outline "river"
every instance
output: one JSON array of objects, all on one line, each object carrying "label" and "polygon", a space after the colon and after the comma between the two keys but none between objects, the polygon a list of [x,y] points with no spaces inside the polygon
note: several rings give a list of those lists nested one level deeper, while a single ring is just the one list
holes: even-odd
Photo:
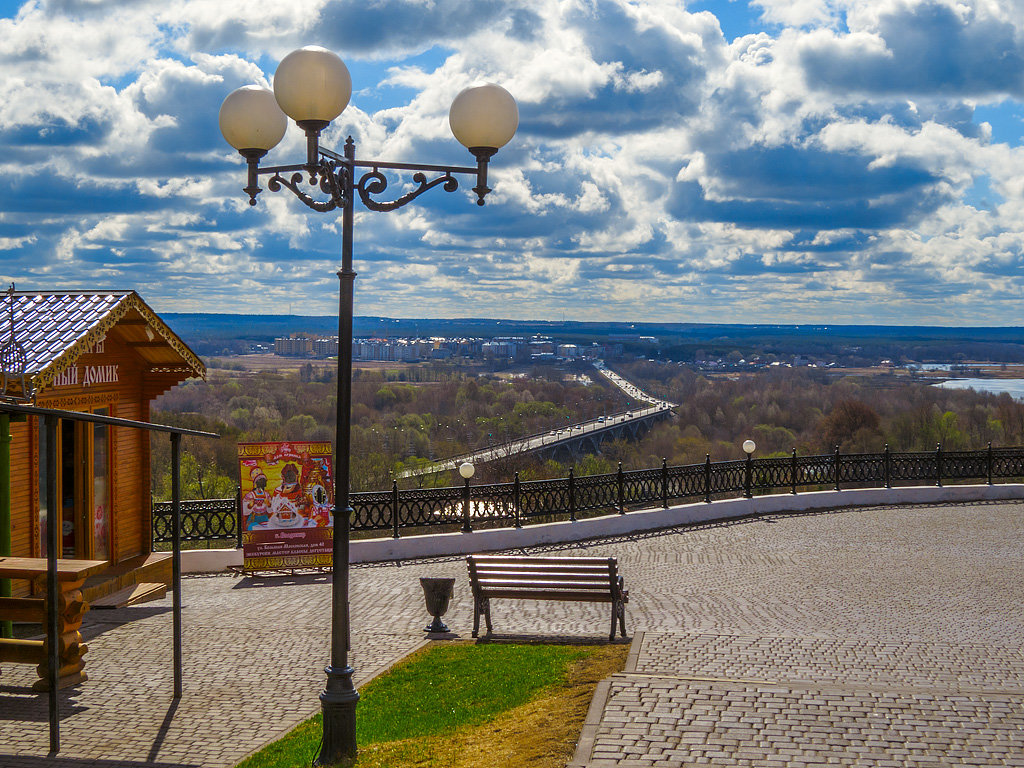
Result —
[{"label": "river", "polygon": [[952,389],[973,389],[977,391],[997,394],[1005,392],[1010,394],[1014,399],[1024,400],[1024,379],[994,379],[972,378],[964,378],[960,379],[951,379],[933,386]]}]

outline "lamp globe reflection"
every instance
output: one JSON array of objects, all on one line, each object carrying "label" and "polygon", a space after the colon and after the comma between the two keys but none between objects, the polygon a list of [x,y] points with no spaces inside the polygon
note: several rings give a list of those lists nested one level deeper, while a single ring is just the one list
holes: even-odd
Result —
[{"label": "lamp globe reflection", "polygon": [[[493,84],[468,88],[458,95],[451,107],[448,120],[456,137],[476,158],[476,166],[433,165],[357,159],[355,142],[349,137],[340,153],[320,146],[320,134],[343,113],[353,93],[349,69],[335,53],[319,46],[307,46],[283,57],[273,79],[273,91],[250,85],[230,93],[220,107],[219,124],[225,139],[246,159],[248,204],[256,206],[261,177],[268,177],[266,187],[271,193],[287,189],[308,208],[320,212],[341,211],[342,263],[339,273],[338,361],[334,493],[335,506],[332,559],[331,651],[325,687],[320,696],[323,712],[323,738],[315,766],[352,765],[356,762],[356,706],[359,696],[352,682],[354,671],[347,661],[350,648],[349,596],[349,527],[352,514],[349,492],[350,483],[353,295],[355,275],[352,256],[355,200],[359,200],[367,210],[385,212],[397,210],[436,186],[450,193],[458,189],[457,175],[475,176],[477,203],[482,206],[488,193],[487,170],[490,158],[513,137],[518,126],[518,108],[510,93]],[[284,138],[289,118],[295,121],[306,137],[306,156],[303,162],[260,168],[260,160]],[[412,184],[397,184],[404,192],[394,199],[379,199],[388,193],[389,181],[385,173],[411,174]],[[475,468],[467,462],[459,468],[466,483],[466,512],[468,525],[468,484]]]}]

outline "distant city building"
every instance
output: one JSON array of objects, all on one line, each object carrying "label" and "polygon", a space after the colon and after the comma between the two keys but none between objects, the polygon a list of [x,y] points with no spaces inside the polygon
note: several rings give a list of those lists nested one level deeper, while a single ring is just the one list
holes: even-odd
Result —
[{"label": "distant city building", "polygon": [[[371,337],[354,339],[352,347],[353,361],[402,362],[411,363],[428,360],[446,360],[454,357],[485,358],[526,363],[551,360],[580,360],[615,359],[623,354],[622,343],[599,344],[595,342],[584,347],[571,343],[558,344],[553,338],[544,336],[523,337],[519,336],[503,336],[489,339],[432,337],[428,339]],[[275,338],[272,350],[274,354],[284,357],[313,358],[332,358],[338,356],[338,337],[321,337],[306,333],[295,333],[285,337]],[[656,341],[653,337],[641,337],[645,340]]]},{"label": "distant city building", "polygon": [[609,334],[608,339],[614,342],[631,342],[644,343],[656,345],[660,343],[657,337],[635,334]]},{"label": "distant city building", "polygon": [[279,356],[288,357],[311,357],[313,354],[313,340],[305,336],[297,335],[293,335],[288,337],[275,338],[274,343],[274,354]]},{"label": "distant city building", "polygon": [[338,355],[338,337],[331,337],[329,338],[323,338],[312,340],[312,353],[314,357],[321,358],[334,357]]}]

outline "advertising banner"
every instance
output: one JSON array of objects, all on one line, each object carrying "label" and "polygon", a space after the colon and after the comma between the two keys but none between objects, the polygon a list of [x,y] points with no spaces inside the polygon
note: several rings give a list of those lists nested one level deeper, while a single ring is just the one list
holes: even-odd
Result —
[{"label": "advertising banner", "polygon": [[333,494],[332,451],[330,442],[269,442],[265,443],[238,443],[242,510],[244,570],[252,570],[331,566],[333,539]]}]

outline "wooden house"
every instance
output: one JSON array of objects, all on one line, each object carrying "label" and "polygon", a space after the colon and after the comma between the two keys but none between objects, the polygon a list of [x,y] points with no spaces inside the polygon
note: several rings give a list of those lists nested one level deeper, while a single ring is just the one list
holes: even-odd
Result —
[{"label": "wooden house", "polygon": [[[149,421],[151,401],[187,378],[206,376],[204,364],[134,291],[73,291],[29,292],[11,291],[3,299],[0,321],[0,343],[24,356],[24,377],[5,375],[3,383],[7,396],[30,397],[35,406],[99,414],[138,421]],[[40,417],[11,422],[10,492],[11,496],[10,532],[12,556],[41,557],[46,555],[45,530],[52,519],[62,526],[62,557],[110,561],[106,577],[94,578],[88,598],[92,600],[140,581],[170,583],[170,563],[164,555],[151,555],[150,433],[144,430],[61,419],[56,445],[59,510],[46,510],[46,434]],[[15,594],[28,588],[15,585]]]}]

